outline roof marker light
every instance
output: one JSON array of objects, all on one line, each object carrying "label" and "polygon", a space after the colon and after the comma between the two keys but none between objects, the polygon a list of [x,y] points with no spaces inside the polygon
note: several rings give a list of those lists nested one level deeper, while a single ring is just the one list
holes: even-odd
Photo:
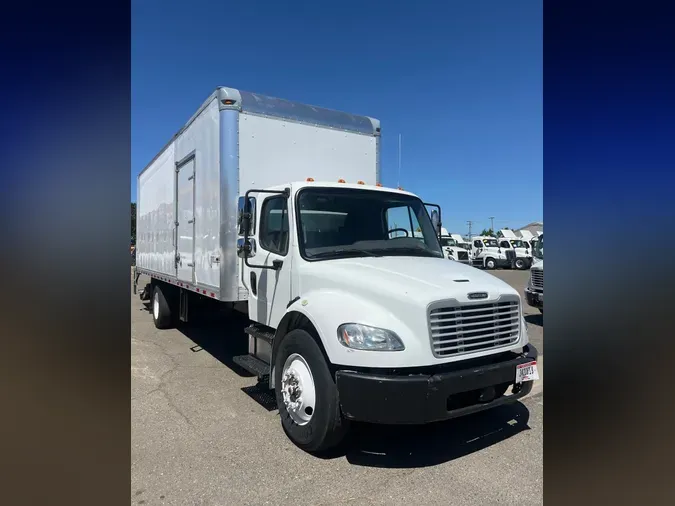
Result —
[{"label": "roof marker light", "polygon": [[310,177],[309,177],[305,179],[307,180],[305,181],[310,182],[314,182],[314,179]]},{"label": "roof marker light", "polygon": [[343,179],[339,179],[338,182],[339,183],[345,183],[347,182]]},{"label": "roof marker light", "polygon": [[399,190],[403,191],[404,189],[403,188],[399,186],[398,189]]},{"label": "roof marker light", "polygon": [[376,183],[377,188],[378,187],[382,187],[382,184],[380,183]]},{"label": "roof marker light", "polygon": [[366,184],[364,182],[364,181],[359,180],[358,182],[357,180],[357,184],[362,185]]},{"label": "roof marker light", "polygon": [[231,99],[223,99],[221,101],[223,105],[233,105],[237,102],[235,100]]}]

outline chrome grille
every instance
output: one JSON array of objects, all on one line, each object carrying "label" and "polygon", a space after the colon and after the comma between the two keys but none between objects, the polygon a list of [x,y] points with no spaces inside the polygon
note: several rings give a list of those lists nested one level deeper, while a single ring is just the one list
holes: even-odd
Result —
[{"label": "chrome grille", "polygon": [[531,272],[531,283],[533,287],[543,289],[543,270],[537,269],[533,269],[529,272]]},{"label": "chrome grille", "polygon": [[433,352],[435,356],[440,358],[477,352],[509,345],[517,341],[519,336],[520,316],[519,299],[512,299],[506,300],[502,297],[501,301],[490,303],[444,305],[431,309],[429,313],[429,326]]}]

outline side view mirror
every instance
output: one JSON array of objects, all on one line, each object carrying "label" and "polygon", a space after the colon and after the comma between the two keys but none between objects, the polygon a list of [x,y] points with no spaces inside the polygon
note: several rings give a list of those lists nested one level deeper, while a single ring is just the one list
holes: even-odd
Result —
[{"label": "side view mirror", "polygon": [[248,239],[246,242],[243,238],[239,238],[237,242],[237,256],[240,258],[249,258],[255,256],[256,250],[255,239]]},{"label": "side view mirror", "polygon": [[255,217],[256,201],[255,197],[249,197],[248,202],[248,206],[245,206],[245,197],[239,197],[238,204],[238,235],[242,236],[245,235],[246,227],[248,224],[248,234],[253,236],[255,229]]}]

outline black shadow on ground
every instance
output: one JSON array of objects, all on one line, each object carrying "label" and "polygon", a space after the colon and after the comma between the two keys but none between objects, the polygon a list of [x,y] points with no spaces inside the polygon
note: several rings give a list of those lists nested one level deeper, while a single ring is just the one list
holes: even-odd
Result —
[{"label": "black shadow on ground", "polygon": [[[248,377],[252,375],[238,366],[232,360],[234,356],[241,355],[248,353],[248,345],[244,330],[251,322],[243,315],[235,311],[224,312],[217,308],[206,306],[201,307],[191,302],[188,323],[180,322],[175,328],[195,344],[189,348],[194,352],[200,352],[205,351],[238,374]],[[150,313],[150,305],[146,302],[145,309]]]},{"label": "black shadow on ground", "polygon": [[543,327],[543,314],[539,313],[541,314],[533,314],[525,315],[525,319],[528,324],[536,325],[542,327]]},{"label": "black shadow on ground", "polygon": [[353,465],[383,468],[416,468],[433,466],[460,458],[486,448],[509,438],[528,429],[529,411],[523,403],[516,403],[455,419],[421,426],[393,426],[365,424],[354,424],[349,438],[340,451],[325,457],[332,458],[343,456]]}]

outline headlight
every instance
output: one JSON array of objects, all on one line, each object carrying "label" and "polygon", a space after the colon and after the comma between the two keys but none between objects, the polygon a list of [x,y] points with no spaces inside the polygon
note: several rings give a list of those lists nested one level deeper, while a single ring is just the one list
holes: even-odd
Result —
[{"label": "headlight", "polygon": [[386,351],[400,351],[406,349],[398,336],[393,332],[389,330],[353,323],[347,323],[339,326],[337,332],[340,343],[349,348],[361,350]]}]

